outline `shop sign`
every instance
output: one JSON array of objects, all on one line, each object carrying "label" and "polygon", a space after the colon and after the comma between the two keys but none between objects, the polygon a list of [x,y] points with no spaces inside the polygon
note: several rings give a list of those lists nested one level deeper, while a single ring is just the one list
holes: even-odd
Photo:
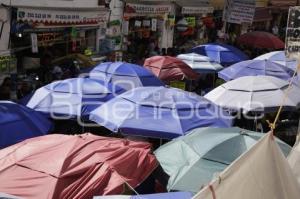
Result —
[{"label": "shop sign", "polygon": [[196,25],[196,17],[185,17],[186,22],[187,20],[188,27],[193,27],[193,29]]},{"label": "shop sign", "polygon": [[95,23],[97,24],[103,22],[107,22],[108,16],[108,12],[106,11],[83,11],[57,10],[45,9],[23,8],[18,8],[17,16],[17,20],[22,21],[29,21],[46,23],[65,23],[69,24],[82,23],[82,24],[87,23]]},{"label": "shop sign", "polygon": [[223,16],[223,20],[230,23],[242,24],[243,23],[252,23],[254,18],[256,5],[256,1],[254,0],[226,0],[225,3],[224,11]]},{"label": "shop sign", "polygon": [[213,13],[214,9],[213,7],[182,7],[182,14],[201,14],[199,15],[204,14]]},{"label": "shop sign", "polygon": [[32,53],[38,53],[38,43],[37,34],[35,33],[31,33],[31,41],[32,49]]},{"label": "shop sign", "polygon": [[285,52],[288,58],[293,58],[299,60],[300,60],[300,6],[296,6],[298,7],[290,7],[287,25],[286,40],[285,44],[286,42]]},{"label": "shop sign", "polygon": [[129,14],[131,13],[142,14],[161,14],[170,13],[171,11],[171,5],[149,5],[139,4],[127,3],[126,5],[125,12]]}]

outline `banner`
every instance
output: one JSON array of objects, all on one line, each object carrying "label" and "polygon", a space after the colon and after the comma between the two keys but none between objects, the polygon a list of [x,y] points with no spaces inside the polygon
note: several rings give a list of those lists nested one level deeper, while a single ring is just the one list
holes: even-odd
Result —
[{"label": "banner", "polygon": [[18,8],[17,15],[17,20],[20,21],[27,21],[40,22],[45,23],[45,22],[49,23],[72,24],[96,24],[100,23],[107,22],[109,14],[109,12],[105,10],[101,11],[97,11],[85,10],[86,11],[78,10],[58,10],[46,9],[22,8]]},{"label": "banner", "polygon": [[287,57],[289,58],[293,58],[299,60],[300,60],[300,7],[298,6],[296,7],[290,7],[288,18],[287,27],[286,38],[286,40],[285,45],[286,43],[285,52]]},{"label": "banner", "polygon": [[35,33],[31,33],[31,41],[32,49],[32,53],[38,53],[38,43],[37,34]]},{"label": "banner", "polygon": [[131,13],[142,14],[163,14],[171,12],[171,5],[153,5],[139,4],[127,3],[125,8],[125,12],[129,14]]},{"label": "banner", "polygon": [[200,14],[198,15],[204,14],[213,13],[214,9],[213,7],[182,7],[182,14]]},{"label": "banner", "polygon": [[226,0],[225,3],[224,8],[223,21],[227,21],[226,22],[239,24],[244,23],[252,23],[254,18],[256,5],[256,1],[254,0]]}]

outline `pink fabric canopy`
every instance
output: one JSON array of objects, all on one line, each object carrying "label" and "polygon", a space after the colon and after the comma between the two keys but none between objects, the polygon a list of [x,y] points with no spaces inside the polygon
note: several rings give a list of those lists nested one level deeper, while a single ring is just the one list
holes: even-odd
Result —
[{"label": "pink fabric canopy", "polygon": [[134,188],[147,178],[156,167],[157,163],[154,155],[150,154],[151,145],[147,143],[129,141],[124,139],[108,138],[96,136],[89,134],[75,136],[59,135],[50,135],[27,140],[0,151],[0,192],[2,192],[29,199],[60,198],[84,199],[91,198],[96,195],[119,194],[123,193],[126,182]]}]

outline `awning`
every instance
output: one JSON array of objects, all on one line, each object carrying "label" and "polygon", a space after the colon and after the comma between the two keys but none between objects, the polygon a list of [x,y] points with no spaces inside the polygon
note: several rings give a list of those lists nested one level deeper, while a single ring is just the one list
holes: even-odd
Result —
[{"label": "awning", "polygon": [[93,24],[96,25],[107,22],[109,14],[108,10],[74,10],[48,9],[44,8],[40,9],[27,7],[19,7],[17,14],[17,20],[20,21],[26,22],[41,23],[45,26],[74,25],[89,25]]},{"label": "awning", "polygon": [[297,4],[297,0],[270,0],[270,5],[275,6],[296,6]]},{"label": "awning", "polygon": [[257,22],[268,21],[272,20],[272,16],[270,12],[270,9],[268,8],[257,8],[256,7],[255,14],[253,22]]}]

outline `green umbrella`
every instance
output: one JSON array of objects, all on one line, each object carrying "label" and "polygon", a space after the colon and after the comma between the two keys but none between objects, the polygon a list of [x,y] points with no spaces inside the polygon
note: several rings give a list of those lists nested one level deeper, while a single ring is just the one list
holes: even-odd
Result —
[{"label": "green umbrella", "polygon": [[[187,135],[176,139],[162,146],[154,152],[155,154],[165,172],[170,176],[168,184],[168,190],[173,190],[188,191],[196,193],[200,190],[201,187],[208,184],[216,174],[222,171],[235,160],[252,147],[264,134],[237,128],[200,128],[192,131]],[[286,157],[291,149],[291,147],[279,140],[276,140]]]}]

